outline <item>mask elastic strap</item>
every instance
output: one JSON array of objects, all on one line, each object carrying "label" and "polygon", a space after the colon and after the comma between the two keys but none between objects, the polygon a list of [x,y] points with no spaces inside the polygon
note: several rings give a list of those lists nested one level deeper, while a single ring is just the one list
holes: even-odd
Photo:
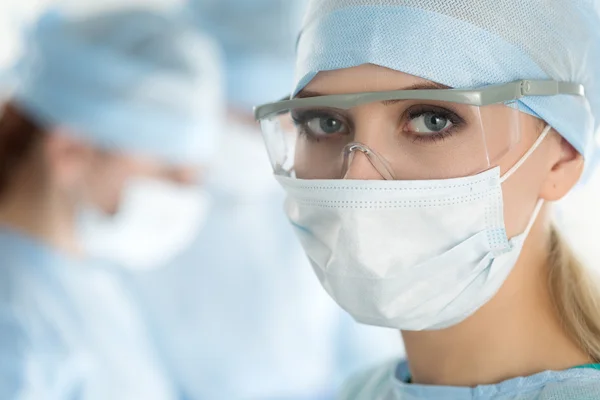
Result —
[{"label": "mask elastic strap", "polygon": [[536,205],[531,218],[524,233],[524,237],[528,236],[535,223],[540,212],[545,202],[543,199],[539,199]]},{"label": "mask elastic strap", "polygon": [[503,175],[500,179],[500,183],[503,183],[511,177],[529,158],[537,149],[547,136],[552,128],[549,124],[546,127],[539,137],[534,143],[531,147],[517,163]]}]

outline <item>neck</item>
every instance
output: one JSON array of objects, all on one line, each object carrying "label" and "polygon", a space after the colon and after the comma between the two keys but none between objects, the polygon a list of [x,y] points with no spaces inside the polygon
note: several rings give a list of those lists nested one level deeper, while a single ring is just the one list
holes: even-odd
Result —
[{"label": "neck", "polygon": [[74,216],[74,207],[70,207],[70,202],[48,189],[40,187],[39,180],[30,175],[19,177],[29,179],[15,179],[14,184],[5,191],[0,199],[0,225],[10,228],[39,240],[64,253],[75,256],[81,254],[76,239]]},{"label": "neck", "polygon": [[542,224],[536,224],[525,245],[518,263],[498,294],[475,314],[460,324],[441,331],[403,332],[403,337],[414,383],[455,386],[473,386],[498,383],[511,378],[530,375],[547,370],[562,370],[592,362],[590,358],[563,329],[548,288],[547,248],[544,244],[535,249],[535,243],[544,243]]}]

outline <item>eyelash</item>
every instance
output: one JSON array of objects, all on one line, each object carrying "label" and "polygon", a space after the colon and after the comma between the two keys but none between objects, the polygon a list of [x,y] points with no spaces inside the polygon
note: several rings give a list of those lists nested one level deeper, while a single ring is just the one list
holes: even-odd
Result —
[{"label": "eyelash", "polygon": [[441,116],[451,122],[452,126],[446,130],[429,135],[417,134],[412,134],[409,132],[403,132],[411,136],[414,143],[419,142],[428,142],[437,143],[443,141],[454,134],[458,129],[464,125],[465,121],[455,113],[441,107],[426,105],[419,105],[411,108],[406,112],[407,116],[407,121],[411,121],[428,113],[434,113]]},{"label": "eyelash", "polygon": [[[465,124],[465,121],[455,113],[447,109],[441,107],[430,105],[417,105],[404,112],[402,118],[404,120],[411,121],[428,113],[434,113],[443,117],[451,122],[452,126],[444,131],[435,133],[430,135],[416,134],[404,131],[401,133],[412,136],[413,142],[424,142],[437,143],[443,141],[454,134],[457,130]],[[351,130],[353,125],[345,120],[346,119],[330,111],[322,110],[309,110],[295,115],[291,113],[291,118],[294,124],[298,129],[301,136],[318,143],[322,139],[314,135],[310,134],[306,128],[306,124],[311,120],[317,118],[334,118],[339,120]]]},{"label": "eyelash", "polygon": [[314,135],[310,133],[306,127],[306,124],[313,119],[318,118],[334,118],[338,120],[348,127],[349,131],[352,129],[351,124],[347,122],[344,118],[330,111],[322,110],[310,110],[294,115],[292,112],[291,117],[292,121],[297,128],[299,132],[302,137],[314,142],[320,142],[321,138]]}]

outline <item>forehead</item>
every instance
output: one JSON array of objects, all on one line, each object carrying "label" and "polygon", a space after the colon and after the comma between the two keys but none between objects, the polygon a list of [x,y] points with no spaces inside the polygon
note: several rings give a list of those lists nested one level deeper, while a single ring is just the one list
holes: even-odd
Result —
[{"label": "forehead", "polygon": [[447,88],[442,85],[438,85],[431,81],[391,69],[371,64],[365,64],[360,66],[343,69],[321,72],[306,86],[302,92],[312,92],[324,95],[335,94],[388,91],[426,87],[433,85],[439,86],[439,88]]}]

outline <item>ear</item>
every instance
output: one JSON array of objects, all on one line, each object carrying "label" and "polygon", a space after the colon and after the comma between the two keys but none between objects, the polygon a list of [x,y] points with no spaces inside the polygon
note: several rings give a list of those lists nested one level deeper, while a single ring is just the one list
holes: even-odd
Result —
[{"label": "ear", "polygon": [[576,151],[573,146],[558,134],[554,134],[554,150],[549,151],[550,163],[551,161],[550,170],[542,187],[540,197],[547,201],[557,201],[564,197],[574,187],[581,177],[583,171],[584,163],[583,156]]},{"label": "ear", "polygon": [[69,132],[61,129],[57,129],[50,132],[46,137],[46,142],[44,154],[49,168],[48,172],[54,184],[58,185],[66,189],[70,189],[84,181],[87,174],[90,168],[93,157],[93,152],[92,148]]}]

